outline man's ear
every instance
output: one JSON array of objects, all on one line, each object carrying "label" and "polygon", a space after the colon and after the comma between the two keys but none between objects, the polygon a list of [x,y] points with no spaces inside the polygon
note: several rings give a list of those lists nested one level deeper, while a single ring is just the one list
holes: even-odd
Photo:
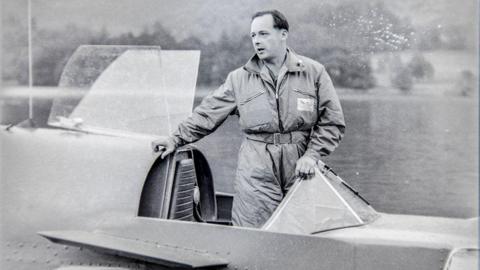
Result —
[{"label": "man's ear", "polygon": [[281,30],[282,39],[286,40],[288,37],[288,31],[284,29]]}]

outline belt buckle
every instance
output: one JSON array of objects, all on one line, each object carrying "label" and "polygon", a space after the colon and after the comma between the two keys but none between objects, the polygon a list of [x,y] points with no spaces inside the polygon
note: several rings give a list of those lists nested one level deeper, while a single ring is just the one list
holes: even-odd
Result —
[{"label": "belt buckle", "polygon": [[282,134],[278,133],[273,133],[273,142],[275,145],[280,143],[280,135]]}]

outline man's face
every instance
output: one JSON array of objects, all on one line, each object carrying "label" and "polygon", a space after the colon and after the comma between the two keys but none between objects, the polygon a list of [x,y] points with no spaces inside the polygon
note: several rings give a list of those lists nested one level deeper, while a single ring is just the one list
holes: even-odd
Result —
[{"label": "man's face", "polygon": [[266,61],[270,61],[276,58],[283,58],[285,54],[285,44],[288,33],[286,30],[282,29],[282,30],[274,28],[274,24],[273,17],[269,14],[264,15],[254,19],[251,24],[251,37],[254,49],[259,58]]}]

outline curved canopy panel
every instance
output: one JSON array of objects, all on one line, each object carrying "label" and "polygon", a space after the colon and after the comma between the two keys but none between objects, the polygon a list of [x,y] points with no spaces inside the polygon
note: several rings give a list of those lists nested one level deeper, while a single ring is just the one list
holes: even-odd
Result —
[{"label": "curved canopy panel", "polygon": [[296,182],[272,216],[263,227],[263,229],[279,232],[302,234],[311,234],[323,231],[335,229],[362,225],[371,221],[377,217],[377,213],[354,191],[342,180],[331,172],[327,172],[328,178],[317,169],[315,177],[311,179]]},{"label": "curved canopy panel", "polygon": [[69,61],[62,75],[59,86],[72,93],[54,102],[49,120],[49,125],[77,128],[88,131],[109,130],[116,130],[157,135],[168,135],[176,125],[190,114],[192,109],[199,61],[199,51],[163,51],[158,47],[132,46],[80,46]]}]

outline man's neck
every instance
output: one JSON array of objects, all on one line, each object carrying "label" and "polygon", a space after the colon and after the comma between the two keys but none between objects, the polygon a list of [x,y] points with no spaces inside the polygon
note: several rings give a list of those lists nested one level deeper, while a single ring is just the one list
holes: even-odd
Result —
[{"label": "man's neck", "polygon": [[268,60],[263,60],[264,64],[272,71],[275,73],[273,74],[278,74],[278,72],[285,62],[287,57],[287,50],[285,50],[283,57],[278,57]]}]

